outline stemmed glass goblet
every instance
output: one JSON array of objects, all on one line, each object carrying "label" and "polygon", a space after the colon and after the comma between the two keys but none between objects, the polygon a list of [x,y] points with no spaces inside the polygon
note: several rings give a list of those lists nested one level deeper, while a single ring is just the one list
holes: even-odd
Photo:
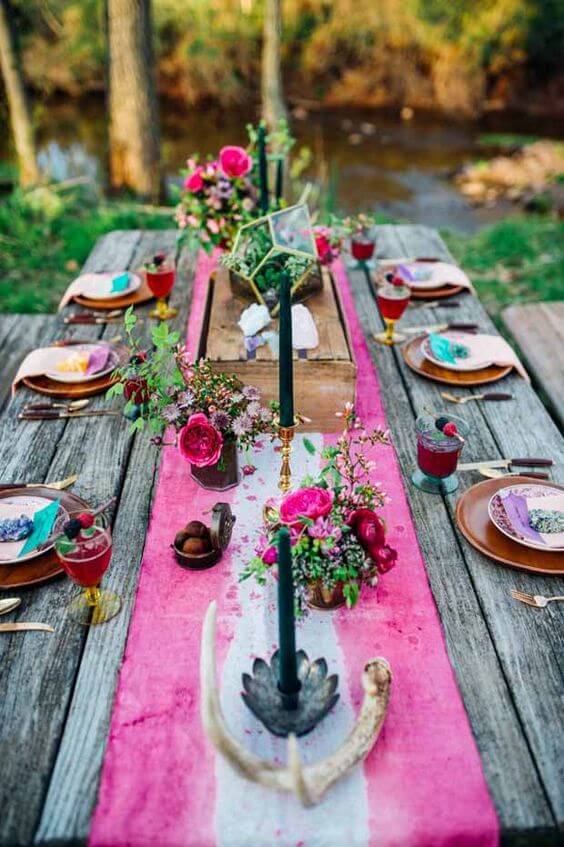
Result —
[{"label": "stemmed glass goblet", "polygon": [[394,328],[397,321],[403,314],[408,305],[411,295],[411,288],[398,276],[393,276],[390,282],[389,280],[377,288],[376,297],[380,313],[386,326],[386,331],[374,335],[374,339],[381,344],[392,346],[396,343],[405,340],[405,336],[395,332]]},{"label": "stemmed glass goblet", "polygon": [[100,582],[109,565],[112,553],[112,538],[108,519],[103,515],[94,516],[90,511],[60,516],[55,524],[54,531],[58,536],[55,542],[55,550],[64,570],[71,579],[83,588],[83,591],[72,599],[67,608],[68,614],[74,621],[83,625],[96,625],[108,621],[120,611],[121,601],[118,595],[100,588]]}]

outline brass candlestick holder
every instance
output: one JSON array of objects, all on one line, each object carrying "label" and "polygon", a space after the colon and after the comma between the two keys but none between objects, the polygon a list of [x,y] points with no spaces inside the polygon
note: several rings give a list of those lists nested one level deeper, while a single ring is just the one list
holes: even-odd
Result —
[{"label": "brass candlestick holder", "polygon": [[294,438],[296,427],[298,423],[297,417],[293,426],[287,427],[281,426],[278,422],[277,429],[277,434],[281,444],[281,452],[282,460],[280,472],[280,476],[278,486],[283,493],[287,493],[290,489],[291,485],[291,470],[290,459],[292,448],[292,442]]}]

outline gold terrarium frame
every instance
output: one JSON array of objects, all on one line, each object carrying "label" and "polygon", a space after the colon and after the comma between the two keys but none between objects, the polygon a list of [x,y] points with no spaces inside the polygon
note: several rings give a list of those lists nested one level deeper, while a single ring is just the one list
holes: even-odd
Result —
[{"label": "gold terrarium frame", "polygon": [[[275,230],[275,221],[281,217],[298,210],[303,210],[309,223],[309,212],[306,204],[302,203],[276,211],[261,217],[241,226],[236,236],[231,253],[235,257],[249,231],[267,225],[271,246],[249,276],[240,270],[229,269],[231,273],[241,278],[247,283],[258,302],[265,305],[264,297],[253,279],[274,256],[289,254],[308,261],[308,265],[303,273],[292,283],[291,294],[294,295],[304,284],[310,275],[313,267],[318,261],[317,251],[311,225],[305,238],[309,242],[310,252],[277,243],[277,236]],[[278,302],[272,309],[271,314],[275,317],[279,310]]]}]

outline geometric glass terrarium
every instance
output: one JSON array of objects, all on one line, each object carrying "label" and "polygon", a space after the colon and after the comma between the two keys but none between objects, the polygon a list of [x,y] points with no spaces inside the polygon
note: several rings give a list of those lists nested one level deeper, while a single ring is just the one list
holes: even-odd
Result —
[{"label": "geometric glass terrarium", "polygon": [[272,315],[276,316],[278,309],[280,278],[284,271],[290,276],[293,299],[303,299],[322,286],[320,273],[312,273],[319,263],[308,207],[303,203],[270,214],[242,226],[237,234],[231,253],[222,258],[222,262],[230,271],[231,282],[234,289],[245,295],[253,295],[259,303],[266,304]]}]

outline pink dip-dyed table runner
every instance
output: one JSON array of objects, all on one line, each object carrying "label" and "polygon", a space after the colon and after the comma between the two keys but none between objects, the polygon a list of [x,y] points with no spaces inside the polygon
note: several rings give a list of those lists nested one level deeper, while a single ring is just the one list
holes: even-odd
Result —
[{"label": "pink dip-dyed table runner", "polygon": [[[200,489],[190,478],[188,467],[171,447],[164,454],[148,533],[133,616],[115,703],[98,800],[90,836],[90,846],[229,847],[342,847],[424,847],[494,845],[498,840],[498,825],[477,751],[446,652],[443,635],[427,579],[394,450],[378,447],[376,474],[392,497],[385,514],[391,544],[399,550],[399,564],[383,577],[377,591],[366,590],[354,611],[313,612],[298,626],[297,641],[313,658],[324,654],[332,671],[339,673],[341,698],[331,715],[299,743],[304,761],[314,760],[334,749],[350,728],[361,699],[360,672],[367,658],[381,654],[390,661],[393,673],[392,699],[380,740],[364,765],[330,791],[322,805],[304,811],[293,797],[279,795],[242,780],[216,755],[203,734],[199,713],[199,648],[203,616],[210,600],[218,599],[218,647],[223,709],[231,730],[261,757],[284,757],[286,743],[269,735],[246,708],[240,697],[242,671],[249,670],[255,655],[270,656],[276,642],[276,600],[274,587],[238,582],[238,574],[252,553],[263,500],[275,493],[279,460],[273,461],[272,447],[267,443],[253,458],[258,470],[236,488],[220,495]],[[229,501],[237,518],[232,544],[219,565],[207,572],[188,572],[178,567],[168,545],[179,527],[208,510],[219,498]],[[342,265],[335,268],[358,366],[357,410],[367,426],[386,425],[380,391]],[[196,349],[212,260],[203,257],[198,264],[188,335],[188,349]],[[297,436],[292,464],[296,480],[315,467],[318,459],[307,452]],[[319,434],[310,437],[319,447],[333,438]]]}]

